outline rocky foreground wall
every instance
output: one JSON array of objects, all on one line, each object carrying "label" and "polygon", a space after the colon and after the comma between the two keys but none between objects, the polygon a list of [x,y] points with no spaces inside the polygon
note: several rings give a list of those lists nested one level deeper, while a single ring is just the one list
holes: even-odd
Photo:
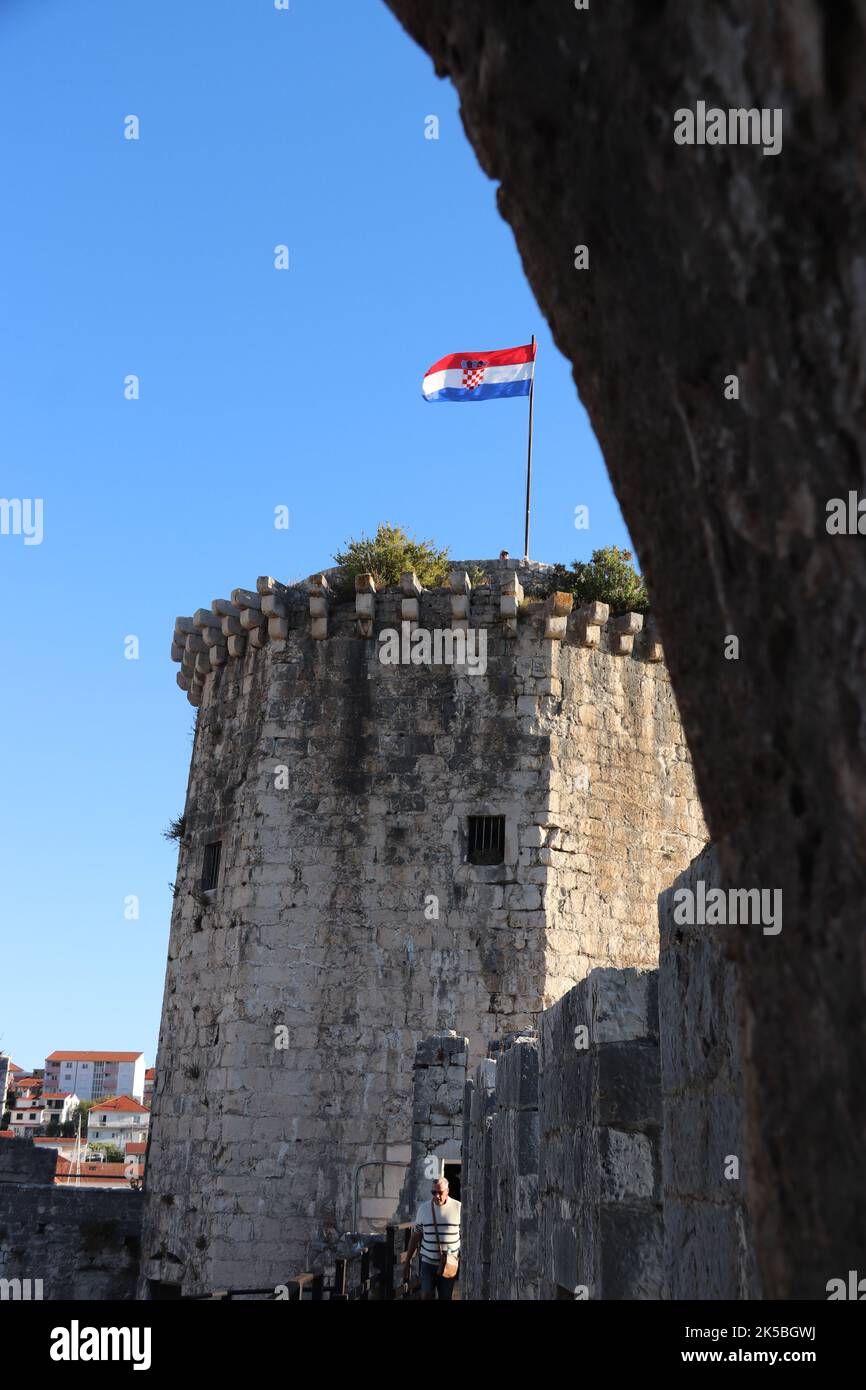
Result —
[{"label": "rocky foreground wall", "polygon": [[46,1300],[133,1300],[139,1268],[143,1206],[142,1193],[122,1190],[91,1190],[53,1185],[56,1153],[34,1145],[29,1139],[0,1140],[0,1299],[39,1298]]},{"label": "rocky foreground wall", "polygon": [[539,1040],[517,1036],[475,1070],[465,1119],[463,1198],[464,1226],[463,1297],[469,1299],[755,1299],[761,1297],[746,1198],[750,1177],[743,1123],[739,977],[730,955],[730,929],[681,922],[679,891],[716,888],[719,868],[711,848],[700,855],[660,899],[661,953],[658,971],[597,969],[540,1017]]}]

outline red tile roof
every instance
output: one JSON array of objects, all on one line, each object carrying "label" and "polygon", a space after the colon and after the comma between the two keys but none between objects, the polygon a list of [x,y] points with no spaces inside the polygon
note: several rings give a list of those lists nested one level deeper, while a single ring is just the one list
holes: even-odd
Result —
[{"label": "red tile roof", "polygon": [[146,1142],[127,1142],[125,1145],[125,1152],[127,1156],[142,1155],[146,1153]]},{"label": "red tile roof", "polygon": [[90,1109],[90,1115],[94,1115],[98,1112],[109,1111],[118,1111],[150,1114],[148,1108],[142,1105],[129,1096],[123,1096],[97,1103]]},{"label": "red tile roof", "polygon": [[43,1092],[42,1096],[42,1100],[55,1099],[66,1099],[74,1093],[69,1092],[47,1093]]},{"label": "red tile roof", "polygon": [[17,1088],[26,1087],[36,1088],[42,1086],[42,1078],[31,1075],[20,1075],[15,1078],[15,1084]]},{"label": "red tile roof", "polygon": [[144,1055],[140,1052],[107,1052],[85,1051],[61,1051],[54,1052],[45,1058],[46,1062],[56,1061],[133,1062]]},{"label": "red tile roof", "polygon": [[154,1080],[156,1075],[155,1068],[148,1068],[145,1072],[145,1080]]}]

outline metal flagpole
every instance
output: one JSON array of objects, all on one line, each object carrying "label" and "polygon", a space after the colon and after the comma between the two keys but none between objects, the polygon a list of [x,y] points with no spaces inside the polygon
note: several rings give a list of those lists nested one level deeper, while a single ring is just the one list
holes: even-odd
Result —
[{"label": "metal flagpole", "polygon": [[529,559],[529,535],[531,484],[533,425],[535,350],[536,338],[533,333],[532,338],[533,357],[529,399],[529,423],[525,518],[524,562]]}]

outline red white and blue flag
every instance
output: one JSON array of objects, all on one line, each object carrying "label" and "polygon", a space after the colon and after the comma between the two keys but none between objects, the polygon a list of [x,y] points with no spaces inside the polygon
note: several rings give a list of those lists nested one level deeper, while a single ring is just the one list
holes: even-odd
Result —
[{"label": "red white and blue flag", "polygon": [[479,401],[529,395],[532,382],[537,345],[531,344],[514,348],[484,352],[468,352],[451,354],[439,360],[425,374],[422,385],[423,396],[429,401]]}]

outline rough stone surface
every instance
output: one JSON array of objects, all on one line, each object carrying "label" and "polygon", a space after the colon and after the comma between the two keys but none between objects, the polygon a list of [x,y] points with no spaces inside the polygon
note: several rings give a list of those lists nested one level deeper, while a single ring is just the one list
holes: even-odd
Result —
[{"label": "rough stone surface", "polygon": [[[574,5],[558,0],[388,0],[392,8],[458,89],[464,126],[517,239],[527,277],[574,374],[646,574],[724,884],[784,889],[784,946],[750,935],[737,942],[750,1049],[745,1058],[746,1130],[753,1162],[752,1204],[765,1296],[823,1298],[827,1279],[857,1266],[866,1245],[866,1119],[862,904],[866,893],[866,742],[863,738],[866,560],[862,537],[826,534],[826,501],[863,487],[866,369],[866,189],[861,138],[866,100],[866,11],[861,3],[759,0]],[[770,157],[752,145],[675,145],[674,112],[702,101],[725,108],[779,108],[784,114],[782,152]],[[574,270],[577,245],[589,248],[589,270]],[[739,378],[739,400],[724,397],[728,374]],[[739,639],[739,660],[725,660],[726,638]]]},{"label": "rough stone surface", "polygon": [[538,1043],[536,1038],[519,1038],[497,1055],[495,1105],[491,1118],[490,1242],[490,1271],[487,1297],[491,1300],[526,1300],[538,1298],[538,1167],[539,1145],[538,1082]]},{"label": "rough stone surface", "polygon": [[432,1179],[444,1175],[444,1163],[449,1160],[460,1161],[462,1148],[464,1091],[467,1083],[469,1040],[451,1030],[423,1040],[416,1046],[413,1085],[411,1157],[402,1191],[397,1215],[401,1221],[414,1220],[420,1202],[427,1199]]},{"label": "rough stone surface", "polygon": [[42,1146],[36,1146],[31,1139],[0,1140],[0,1185],[17,1184],[52,1185],[56,1171],[57,1157],[56,1151]]},{"label": "rough stone surface", "polygon": [[462,1179],[462,1218],[460,1275],[461,1299],[465,1301],[487,1301],[490,1297],[490,1272],[493,1198],[493,1167],[492,1132],[495,1095],[496,1061],[488,1058],[477,1066],[474,1076],[467,1081],[464,1099],[464,1121]]},{"label": "rough stone surface", "polygon": [[537,1197],[539,1220],[539,1296],[545,1300],[568,1298],[650,1300],[664,1296],[660,1137],[661,1115],[658,1044],[657,976],[655,971],[596,970],[540,1016],[540,1150]]},{"label": "rough stone surface", "polygon": [[143,1200],[141,1192],[114,1190],[86,1190],[53,1185],[56,1153],[20,1139],[0,1141],[0,1279],[31,1281],[31,1297],[36,1281],[41,1281],[43,1300],[127,1300],[135,1298],[140,1261]]},{"label": "rough stone surface", "polygon": [[[397,1211],[401,1176],[385,1159],[390,1147],[411,1144],[415,1122],[440,1146],[458,1135],[462,1070],[413,1105],[414,1046],[437,1028],[469,1038],[469,1067],[485,1057],[489,1041],[534,1025],[540,1011],[596,966],[652,966],[657,958],[656,895],[704,844],[705,832],[670,680],[637,639],[632,655],[617,655],[603,627],[598,648],[585,648],[577,619],[560,642],[546,639],[545,605],[531,592],[544,567],[500,568],[484,563],[492,582],[466,595],[469,627],[487,636],[487,673],[474,676],[450,665],[383,665],[378,634],[401,623],[402,589],[377,592],[370,639],[359,637],[354,601],[328,600],[327,636],[312,635],[306,589],[281,592],[288,638],[246,652],[203,677],[171,931],[146,1182],[145,1276],[199,1292],[215,1287],[263,1287],[323,1261],[363,1208],[374,1231]],[[505,862],[487,867],[467,863],[468,817],[481,813],[505,818]],[[451,591],[421,592],[418,622],[426,631],[451,628]],[[528,601],[508,636],[499,613],[500,590],[523,573]],[[204,846],[222,844],[217,889],[201,891]]]},{"label": "rough stone surface", "polygon": [[[659,1018],[664,1121],[662,1160],[665,1210],[665,1262],[671,1299],[754,1299],[760,1297],[747,1205],[749,1162],[743,1129],[743,1086],[741,1052],[741,998],[738,966],[731,956],[732,934],[755,927],[688,925],[675,921],[675,894],[683,888],[694,892],[700,880],[710,889],[719,885],[716,849],[707,847],[660,898]],[[725,1176],[734,1171],[730,1159],[738,1159],[738,1177]]]}]

